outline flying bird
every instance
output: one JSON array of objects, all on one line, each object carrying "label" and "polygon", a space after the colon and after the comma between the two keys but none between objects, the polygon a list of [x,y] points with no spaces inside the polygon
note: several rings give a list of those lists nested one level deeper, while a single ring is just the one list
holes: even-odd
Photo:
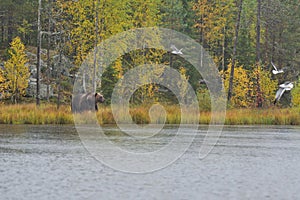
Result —
[{"label": "flying bird", "polygon": [[272,65],[274,69],[273,68],[272,73],[275,75],[281,73],[285,72],[283,70],[283,69],[278,70],[276,66],[275,66],[273,62],[271,62]]},{"label": "flying bird", "polygon": [[279,85],[279,88],[276,93],[274,103],[275,104],[279,101],[284,92],[287,91],[291,90],[293,87],[294,86],[292,82],[288,81],[284,82],[284,83]]},{"label": "flying bird", "polygon": [[175,45],[171,45],[171,49],[174,50],[170,53],[177,55],[183,55],[182,50],[184,48],[182,48],[178,50],[176,46]]}]

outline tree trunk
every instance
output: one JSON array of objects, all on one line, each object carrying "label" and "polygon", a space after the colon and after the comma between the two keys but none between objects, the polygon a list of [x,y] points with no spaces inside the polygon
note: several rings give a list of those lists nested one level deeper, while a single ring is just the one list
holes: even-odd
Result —
[{"label": "tree trunk", "polygon": [[57,96],[58,94],[57,101],[57,109],[61,108],[60,107],[61,95],[61,81],[62,65],[62,28],[60,28],[59,41],[59,66],[58,73],[57,90]]},{"label": "tree trunk", "polygon": [[37,79],[36,96],[36,105],[39,106],[40,104],[40,67],[41,47],[41,0],[39,0],[38,9],[38,22],[37,27],[38,25],[37,40]]},{"label": "tree trunk", "polygon": [[226,26],[224,26],[224,33],[222,45],[222,69],[224,72],[225,68],[225,47],[226,43],[225,45],[226,41]]},{"label": "tree trunk", "polygon": [[[260,65],[261,57],[260,41],[261,33],[260,34],[261,29],[260,25],[261,21],[261,0],[257,0],[257,18],[256,35],[256,61],[257,69]],[[262,97],[260,83],[260,75],[261,74],[257,73],[257,107],[262,107]]]},{"label": "tree trunk", "polygon": [[51,30],[51,25],[52,9],[52,0],[48,0],[48,3],[50,7],[49,9],[48,24],[48,36],[47,53],[47,95],[46,99],[47,97],[47,102],[49,102],[50,90],[50,71],[51,73],[50,66],[50,55],[51,39],[51,34],[50,36]]},{"label": "tree trunk", "polygon": [[261,28],[260,24],[261,18],[261,0],[257,0],[257,17],[256,34],[256,62],[259,63],[261,59],[260,52],[260,41],[261,33],[260,35]]},{"label": "tree trunk", "polygon": [[12,11],[10,13],[8,10],[7,19],[7,43],[9,44],[12,40],[13,39],[13,35],[14,29],[13,30],[14,23],[13,19],[14,19]]},{"label": "tree trunk", "polygon": [[233,86],[234,73],[235,63],[237,48],[238,43],[238,39],[240,24],[241,14],[243,6],[243,0],[240,0],[238,7],[238,14],[235,26],[235,30],[234,43],[232,59],[230,75],[229,82],[228,97],[227,97],[229,104],[232,96]]},{"label": "tree trunk", "polygon": [[96,14],[95,19],[95,40],[94,55],[93,72],[93,91],[95,94],[96,90],[96,74],[97,60],[97,56],[98,50],[97,52],[98,38],[99,31],[98,28],[98,10],[99,0],[95,0],[95,16]]},{"label": "tree trunk", "polygon": [[199,60],[200,62],[200,66],[201,70],[203,66],[203,61],[204,51],[203,53],[204,47],[204,28],[203,15],[201,15],[201,22],[200,22],[202,26],[200,28],[200,33],[199,37],[200,43],[202,46],[199,59],[201,60]]},{"label": "tree trunk", "polygon": [[[14,92],[14,104],[17,104],[18,100],[18,91],[19,93],[18,86],[18,76],[16,76],[16,82],[15,80],[16,88]],[[16,73],[19,73],[16,71],[15,69]]]},{"label": "tree trunk", "polygon": [[200,35],[201,39],[200,37],[202,48],[201,47],[200,59],[200,69],[203,69],[203,61],[204,51],[203,53],[204,49],[204,33],[202,30],[200,34],[202,35]]},{"label": "tree trunk", "polygon": [[269,28],[270,30],[269,24],[271,24],[269,16],[271,15],[270,8],[269,9],[270,5],[270,0],[267,0],[267,4],[266,7],[267,11],[264,11],[267,13],[264,15],[268,16],[267,19],[265,27],[265,53],[264,60],[268,62],[270,62],[269,57],[270,52],[269,47],[269,38],[270,40],[269,33]]},{"label": "tree trunk", "polygon": [[4,27],[5,15],[5,11],[0,11],[1,25],[1,42],[3,46],[4,41],[5,41],[4,37],[5,25]]}]

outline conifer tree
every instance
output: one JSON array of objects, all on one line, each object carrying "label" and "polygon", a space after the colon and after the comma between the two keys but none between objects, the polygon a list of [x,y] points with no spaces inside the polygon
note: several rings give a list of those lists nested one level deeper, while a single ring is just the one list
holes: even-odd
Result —
[{"label": "conifer tree", "polygon": [[25,95],[25,91],[28,85],[28,81],[30,74],[29,70],[26,64],[28,60],[25,53],[25,47],[18,36],[14,38],[10,45],[11,45],[10,49],[8,51],[10,57],[8,61],[6,62],[5,63],[5,74],[7,82],[7,86],[11,96],[14,103],[17,103],[19,100],[21,95]]}]

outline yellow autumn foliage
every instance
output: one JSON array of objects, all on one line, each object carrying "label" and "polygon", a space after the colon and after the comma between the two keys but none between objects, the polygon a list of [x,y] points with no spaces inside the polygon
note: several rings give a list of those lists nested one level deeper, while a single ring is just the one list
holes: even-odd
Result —
[{"label": "yellow autumn foliage", "polygon": [[3,95],[7,87],[6,88],[6,83],[4,75],[4,71],[0,68],[0,98],[4,96]]},{"label": "yellow autumn foliage", "polygon": [[277,80],[272,80],[271,75],[271,73],[262,69],[262,66],[258,66],[254,68],[251,79],[255,84],[253,84],[254,88],[252,88],[254,98],[257,94],[257,77],[259,77],[259,84],[261,92],[263,104],[265,106],[269,106],[274,100],[275,95],[278,83]]},{"label": "yellow autumn foliage", "polygon": [[[248,73],[244,68],[243,70],[243,66],[239,66],[235,67],[233,83],[233,91],[232,95],[231,104],[234,107],[248,107],[252,105],[253,103],[251,97],[251,88],[253,87],[253,83],[251,82],[249,78]],[[229,87],[229,82],[231,66],[231,61],[228,66],[228,68],[225,72],[221,71],[221,73],[224,79],[224,85],[227,92]]]},{"label": "yellow autumn foliage", "polygon": [[11,45],[10,50],[9,48],[8,52],[10,56],[9,60],[5,63],[5,72],[4,72],[6,80],[7,85],[7,89],[9,90],[11,96],[14,98],[15,102],[19,99],[19,95],[25,95],[25,91],[28,86],[28,82],[30,74],[29,70],[26,64],[28,60],[25,53],[25,47],[20,38],[16,37],[17,38],[14,38],[10,45]]},{"label": "yellow autumn foliage", "polygon": [[[271,74],[267,71],[263,70],[261,66],[253,67],[255,69],[250,71],[245,69],[237,63],[234,72],[233,86],[233,90],[231,102],[231,106],[236,107],[256,107],[258,85],[259,83],[263,106],[269,106],[273,102],[276,91],[277,85],[277,81],[271,79]],[[228,91],[231,66],[231,63],[229,63],[228,68],[225,72],[221,71],[221,75],[223,76],[224,80],[224,84],[226,91]]]}]

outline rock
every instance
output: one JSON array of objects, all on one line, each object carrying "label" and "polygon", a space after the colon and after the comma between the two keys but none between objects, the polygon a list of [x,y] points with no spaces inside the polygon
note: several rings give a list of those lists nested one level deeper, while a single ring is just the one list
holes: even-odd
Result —
[{"label": "rock", "polygon": [[[36,82],[30,82],[26,90],[26,96],[29,97],[36,97]],[[45,84],[40,84],[40,98],[42,99],[46,99],[47,97],[47,85]],[[53,89],[50,84],[49,87],[49,97],[52,97],[53,95]]]}]

